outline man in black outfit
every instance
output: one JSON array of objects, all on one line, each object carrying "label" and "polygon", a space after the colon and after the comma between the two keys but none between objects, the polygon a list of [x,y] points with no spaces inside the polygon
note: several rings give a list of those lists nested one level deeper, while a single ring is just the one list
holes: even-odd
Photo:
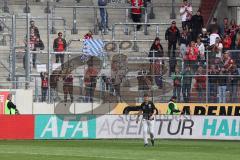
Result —
[{"label": "man in black outfit", "polygon": [[196,41],[197,37],[201,34],[202,30],[202,29],[204,25],[203,16],[202,18],[201,12],[199,9],[196,14],[192,17],[191,21],[192,27],[193,36],[193,40]]},{"label": "man in black outfit", "polygon": [[150,135],[152,146],[154,146],[154,122],[155,124],[154,116],[155,116],[157,112],[156,112],[157,110],[153,102],[149,101],[149,97],[148,94],[144,94],[144,102],[141,104],[139,112],[137,118],[136,123],[138,123],[140,114],[141,115],[143,115],[143,131],[144,143],[144,147],[148,146],[148,135],[147,137],[148,130],[150,131]]},{"label": "man in black outfit", "polygon": [[176,61],[177,63],[176,58],[176,46],[178,41],[179,43],[180,36],[180,32],[178,28],[176,26],[176,22],[174,21],[172,21],[172,23],[170,27],[166,30],[165,35],[165,40],[168,41],[168,50],[169,64],[170,68],[169,71],[169,75],[171,75],[171,73],[175,71]]}]

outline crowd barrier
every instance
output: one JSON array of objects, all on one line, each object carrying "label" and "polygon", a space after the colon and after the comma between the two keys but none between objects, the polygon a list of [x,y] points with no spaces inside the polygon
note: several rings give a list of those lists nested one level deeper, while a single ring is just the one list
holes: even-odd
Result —
[{"label": "crowd barrier", "polygon": [[[12,116],[0,115],[0,139],[120,139],[129,138],[138,139],[142,138],[142,123],[136,124],[136,115],[18,115]],[[186,116],[158,115],[155,118],[155,135],[157,139],[193,139],[236,140],[240,140],[240,118],[235,116]]]}]

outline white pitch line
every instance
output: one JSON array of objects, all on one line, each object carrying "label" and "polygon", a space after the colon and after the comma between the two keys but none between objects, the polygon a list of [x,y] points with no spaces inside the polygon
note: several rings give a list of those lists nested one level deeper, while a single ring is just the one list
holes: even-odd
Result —
[{"label": "white pitch line", "polygon": [[9,151],[1,152],[0,150],[0,154],[19,154],[34,155],[40,155],[55,156],[61,156],[76,157],[82,157],[97,158],[111,159],[115,159],[130,160],[137,160],[137,159],[139,160],[139,158],[126,158],[114,157],[110,156],[112,157],[106,156],[95,156],[79,155],[73,155],[61,154],[45,153],[35,153],[31,152],[33,153],[27,152],[17,152]]}]

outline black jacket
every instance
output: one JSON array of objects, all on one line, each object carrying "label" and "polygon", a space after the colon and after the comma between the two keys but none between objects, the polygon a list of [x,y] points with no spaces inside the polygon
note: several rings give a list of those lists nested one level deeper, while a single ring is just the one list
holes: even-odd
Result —
[{"label": "black jacket", "polygon": [[195,31],[201,31],[204,25],[203,18],[200,14],[200,16],[196,15],[192,16],[191,22],[192,24],[192,29]]},{"label": "black jacket", "polygon": [[[58,47],[58,39],[60,38],[56,38],[54,41],[53,46],[54,51],[56,52]],[[67,44],[65,39],[61,38],[63,42],[64,48],[64,50],[66,50]]]},{"label": "black jacket", "polygon": [[165,40],[168,40],[169,43],[175,43],[179,42],[180,36],[180,32],[178,28],[177,27],[174,29],[171,28],[173,27],[170,27],[166,30],[165,35]]}]

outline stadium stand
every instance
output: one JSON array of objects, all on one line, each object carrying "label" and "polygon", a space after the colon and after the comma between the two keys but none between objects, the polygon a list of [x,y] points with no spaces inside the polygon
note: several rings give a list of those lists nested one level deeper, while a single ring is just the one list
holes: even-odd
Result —
[{"label": "stadium stand", "polygon": [[[82,0],[78,3],[74,0],[62,0],[58,2],[50,1],[49,27],[52,34],[48,35],[47,26],[47,14],[45,13],[47,5],[46,1],[38,1],[29,0],[30,11],[29,20],[34,20],[36,26],[38,27],[41,39],[45,47],[41,54],[37,54],[36,65],[48,64],[48,39],[50,44],[49,49],[52,51],[53,40],[57,37],[57,32],[62,32],[68,45],[67,52],[72,53],[65,55],[65,67],[61,67],[62,72],[57,86],[59,93],[56,102],[63,101],[63,80],[70,70],[73,74],[73,84],[80,87],[74,87],[73,91],[75,94],[73,101],[84,101],[84,92],[83,85],[86,81],[84,75],[88,67],[90,67],[94,64],[83,65],[77,52],[81,52],[84,46],[83,39],[87,33],[92,34],[93,39],[99,39],[106,42],[111,41],[117,41],[107,43],[105,50],[108,50],[107,56],[100,62],[95,63],[104,63],[96,69],[100,69],[95,87],[93,93],[97,97],[95,100],[104,101],[115,100],[119,102],[125,101],[140,102],[141,97],[138,96],[138,79],[134,78],[138,76],[143,78],[150,77],[147,85],[152,85],[146,91],[151,92],[151,96],[154,101],[167,102],[172,95],[177,95],[178,102],[203,102],[207,101],[218,102],[237,102],[238,89],[237,69],[239,69],[233,59],[237,60],[237,54],[231,53],[225,54],[225,49],[235,49],[234,45],[226,47],[228,42],[222,41],[224,52],[215,42],[216,34],[222,39],[228,34],[231,38],[238,37],[236,31],[236,27],[233,23],[228,29],[228,26],[218,25],[222,23],[222,19],[218,20],[217,24],[209,24],[214,16],[214,12],[210,12],[217,9],[219,1],[215,1],[195,0],[189,1],[193,9],[192,13],[188,16],[196,18],[193,26],[200,24],[199,15],[195,15],[198,10],[203,17],[204,22],[202,26],[210,32],[210,47],[206,45],[208,36],[199,37],[202,42],[195,43],[196,39],[202,32],[202,27],[189,29],[189,28],[182,28],[181,18],[179,11],[181,6],[184,7],[181,0],[176,0],[175,9],[176,15],[176,19],[170,19],[170,12],[172,9],[172,3],[166,0],[153,0],[148,4],[153,6],[155,18],[146,18],[142,13],[142,22],[147,22],[148,24],[142,24],[141,31],[135,31],[134,24],[130,18],[131,4],[124,0],[120,1],[111,1],[107,6],[109,26],[108,32],[104,33],[99,30],[100,17],[98,8],[92,6],[98,6],[97,0]],[[1,88],[7,88],[11,86],[11,82],[6,80],[18,80],[18,88],[24,88],[26,71],[23,66],[24,50],[26,43],[26,14],[22,12],[25,5],[25,1],[17,1],[8,2],[10,13],[1,13],[1,21],[5,26],[3,31],[1,31],[2,39],[2,44],[0,52],[0,73],[1,71],[0,81],[4,81],[7,84],[1,83]],[[180,31],[181,43],[185,47],[177,49],[176,56],[168,57],[168,46],[165,33],[174,20]],[[33,89],[35,102],[41,102],[41,83],[40,74],[35,67],[30,67],[29,71],[31,75],[30,84],[30,88]],[[186,79],[181,75],[180,79],[172,76],[177,73],[171,73],[170,68],[174,72],[176,65],[180,70],[179,75],[187,71],[185,70],[189,65],[192,73],[196,74],[192,79],[190,84],[190,96],[182,96],[182,88]],[[12,28],[12,19],[11,14],[16,14],[16,47],[16,67],[12,68],[12,54],[13,50],[10,37]],[[164,52],[162,56],[152,55],[148,57],[149,51],[156,36],[160,38],[160,43]],[[213,81],[205,76],[210,67],[215,62],[214,74],[222,76],[221,82],[217,81],[217,85],[211,85]],[[204,46],[207,54],[203,51],[201,55],[197,54],[199,49]],[[151,57],[165,57],[159,60],[152,60]],[[13,78],[11,74],[15,70],[17,76]],[[224,77],[225,74],[236,75],[232,77]],[[55,62],[55,56],[51,56],[51,62]],[[105,89],[111,98],[102,95],[105,95]],[[147,11],[150,17],[151,7],[149,7]],[[186,35],[182,35],[183,29],[186,30]],[[145,76],[148,72],[150,64],[150,75]],[[81,56],[83,62],[87,57]],[[182,48],[185,54],[180,54]],[[116,66],[116,72],[111,74]],[[73,10],[72,6],[79,7]],[[186,75],[191,76],[191,73],[185,73]],[[124,41],[119,45],[119,40]],[[109,77],[110,74],[116,77]],[[219,30],[215,31],[216,26]],[[238,41],[235,40],[237,46]]]}]

